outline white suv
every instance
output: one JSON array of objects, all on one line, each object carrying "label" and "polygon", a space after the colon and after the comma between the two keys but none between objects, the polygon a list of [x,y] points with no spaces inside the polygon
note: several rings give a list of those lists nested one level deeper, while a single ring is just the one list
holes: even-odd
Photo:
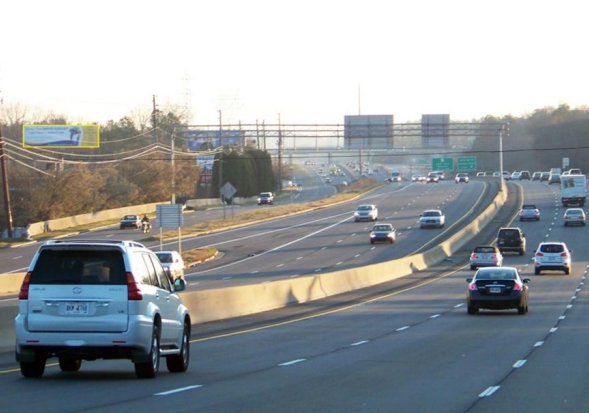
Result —
[{"label": "white suv", "polygon": [[563,271],[566,275],[570,274],[572,262],[571,257],[572,250],[569,250],[567,246],[564,242],[541,242],[535,252],[534,262],[535,260],[534,274],[539,275],[544,270],[548,270]]},{"label": "white suv", "polygon": [[191,323],[189,312],[176,292],[184,290],[186,285],[184,279],[178,279],[172,284],[156,255],[141,244],[133,241],[53,240],[43,244],[36,253],[24,278],[19,295],[19,312],[15,320],[16,344],[16,357],[24,377],[39,377],[43,375],[47,358],[57,357],[62,372],[74,372],[79,370],[82,360],[109,359],[129,359],[134,363],[136,375],[140,378],[154,378],[159,370],[160,356],[166,356],[167,367],[170,372],[186,372],[189,362],[189,342]]}]

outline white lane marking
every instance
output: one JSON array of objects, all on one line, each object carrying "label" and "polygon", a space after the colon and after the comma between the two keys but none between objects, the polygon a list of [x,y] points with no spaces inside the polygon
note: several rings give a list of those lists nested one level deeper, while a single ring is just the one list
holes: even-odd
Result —
[{"label": "white lane marking", "polygon": [[572,304],[568,304],[570,305],[567,305],[567,309],[571,309],[573,307]]},{"label": "white lane marking", "polygon": [[18,256],[11,258],[14,260],[19,259],[24,257],[22,256]]},{"label": "white lane marking", "polygon": [[536,342],[534,345],[534,347],[539,347],[543,345],[544,343],[544,341],[538,341],[540,342]]},{"label": "white lane marking", "polygon": [[295,278],[299,276],[301,274],[294,274],[296,275],[291,275],[290,278]]},{"label": "white lane marking", "polygon": [[0,302],[2,302],[15,301],[19,299],[15,297],[16,298],[0,299]]},{"label": "white lane marking", "polygon": [[289,366],[298,363],[306,361],[306,359],[296,359],[291,361],[279,364],[279,366]]},{"label": "white lane marking", "polygon": [[250,274],[255,274],[259,272],[260,271],[257,270],[250,272]]},{"label": "white lane marking", "polygon": [[398,328],[396,331],[398,332],[406,330],[410,328],[410,326],[403,326],[405,327]]},{"label": "white lane marking", "polygon": [[222,280],[227,280],[233,278],[230,276],[226,277],[223,277]]},{"label": "white lane marking", "polygon": [[441,314],[435,314],[431,316],[430,315],[430,319],[434,319],[437,318],[441,316]]},{"label": "white lane marking", "polygon": [[285,264],[282,263],[275,266],[277,267],[277,268],[282,266]]},{"label": "white lane marking", "polygon": [[356,258],[357,258],[361,256],[361,254],[357,254],[353,257]]},{"label": "white lane marking", "polygon": [[558,328],[554,327],[555,328],[551,328],[549,332],[552,333],[556,332]]},{"label": "white lane marking", "polygon": [[567,317],[563,315],[564,316],[561,316],[560,315],[559,320],[563,320]]},{"label": "white lane marking", "polygon": [[454,308],[459,308],[463,306],[465,304],[463,303],[460,304],[456,305],[455,304]]},{"label": "white lane marking", "polygon": [[369,340],[364,340],[357,342],[350,345],[351,346],[357,346],[365,344],[369,342]]},{"label": "white lane marking", "polygon": [[525,364],[527,360],[518,360],[513,366],[513,368],[520,368]]},{"label": "white lane marking", "polygon": [[492,386],[485,390],[483,393],[479,394],[479,397],[486,397],[490,396],[498,390],[499,390],[500,386]]},{"label": "white lane marking", "polygon": [[339,261],[341,262],[336,263],[336,266],[339,265],[343,264],[343,262]]},{"label": "white lane marking", "polygon": [[194,386],[189,386],[181,388],[171,390],[153,394],[156,396],[164,396],[181,392],[198,388],[202,387],[202,385],[192,385]]},{"label": "white lane marking", "polygon": [[315,272],[319,272],[322,271],[322,268],[317,268],[319,269],[315,269]]},{"label": "white lane marking", "polygon": [[295,260],[300,260],[304,258],[301,256],[302,257],[299,257]]}]

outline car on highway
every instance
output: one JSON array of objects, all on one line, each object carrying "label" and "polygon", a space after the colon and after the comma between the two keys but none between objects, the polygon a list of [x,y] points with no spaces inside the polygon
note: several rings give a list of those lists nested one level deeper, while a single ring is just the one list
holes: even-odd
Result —
[{"label": "car on highway", "polygon": [[549,181],[550,173],[548,172],[543,172],[541,173],[540,182]]},{"label": "car on highway", "polygon": [[531,220],[539,221],[540,219],[540,211],[535,204],[524,204],[520,210],[519,215],[519,219],[520,221]]},{"label": "car on highway", "polygon": [[578,225],[585,226],[586,224],[586,215],[585,211],[581,208],[568,208],[565,212],[563,216],[564,226],[574,225]]},{"label": "car on highway", "polygon": [[353,215],[355,222],[364,221],[377,221],[378,217],[378,209],[376,205],[372,204],[362,204],[364,205],[359,205]]},{"label": "car on highway", "polygon": [[161,250],[163,251],[155,251],[155,253],[167,274],[173,283],[177,278],[184,278],[184,273],[185,265],[182,257],[179,252],[174,250],[167,251]]},{"label": "car on highway", "polygon": [[370,233],[370,243],[374,244],[378,242],[383,242],[392,243],[396,242],[396,231],[394,227],[390,224],[376,224],[372,229]]},{"label": "car on highway", "polygon": [[493,172],[492,177],[497,178],[499,178],[501,174],[497,171],[495,172]]},{"label": "car on highway", "polygon": [[503,171],[502,174],[503,180],[507,181],[511,180],[511,174],[507,171]]},{"label": "car on highway", "polygon": [[504,227],[499,229],[497,236],[497,240],[496,244],[503,255],[506,252],[516,252],[521,255],[525,255],[526,249],[526,240],[525,233],[518,227]]},{"label": "car on highway", "polygon": [[503,256],[500,251],[496,246],[486,245],[479,245],[474,248],[470,256],[470,269],[475,270],[481,267],[485,267],[492,266],[497,267],[503,265]]},{"label": "car on highway", "polygon": [[119,229],[132,228],[137,229],[141,228],[141,218],[137,215],[126,215],[121,218],[119,227],[121,228]]},{"label": "car on highway", "polygon": [[168,370],[172,372],[186,372],[189,362],[189,345],[191,318],[188,310],[177,293],[185,289],[186,283],[182,278],[171,283],[156,255],[142,244],[134,241],[106,240],[51,240],[42,244],[34,255],[19,292],[19,310],[14,322],[16,340],[15,355],[23,377],[39,377],[43,375],[48,360],[56,356],[61,371],[74,373],[80,369],[82,360],[111,359],[130,359],[134,364],[136,376],[140,378],[152,378],[157,375],[161,357],[165,357]]},{"label": "car on highway", "polygon": [[419,222],[420,228],[427,228],[429,227],[440,228],[444,227],[445,223],[445,214],[441,210],[437,209],[433,209],[431,210],[426,210],[420,215]]},{"label": "car on highway", "polygon": [[531,179],[531,175],[529,171],[525,170],[523,171],[521,171],[518,179],[521,180],[529,180]]},{"label": "car on highway", "polygon": [[511,175],[511,180],[519,180],[521,175],[521,172],[519,171],[514,171]]},{"label": "car on highway", "polygon": [[478,313],[480,309],[495,310],[502,310],[517,309],[519,315],[524,315],[528,312],[529,294],[528,284],[531,280],[527,278],[522,279],[517,269],[513,267],[500,267],[494,268],[488,267],[479,269],[472,278],[467,278],[468,286],[466,295],[467,307],[467,314],[474,315]]},{"label": "car on highway", "polygon": [[273,205],[274,197],[273,193],[271,192],[261,192],[258,197],[257,200],[257,204],[260,205],[266,204],[269,205]]},{"label": "car on highway", "polygon": [[440,181],[444,180],[445,178],[445,172],[441,171],[434,171],[438,176]]},{"label": "car on highway", "polygon": [[562,271],[567,275],[571,273],[572,260],[571,256],[572,252],[564,242],[554,241],[544,241],[546,242],[541,242],[535,252],[534,261],[534,274],[539,275],[543,271],[549,270],[552,271]]},{"label": "car on highway", "polygon": [[435,172],[429,172],[427,176],[426,181],[428,183],[439,183],[440,177],[439,179],[439,175]]},{"label": "car on highway", "polygon": [[551,175],[550,173],[548,180],[548,184],[560,184],[561,182],[561,178],[560,174],[558,174],[552,173]]},{"label": "car on highway", "polygon": [[415,174],[411,177],[411,181],[414,182],[426,182],[427,180],[427,179],[426,175],[422,174]]},{"label": "car on highway", "polygon": [[531,179],[533,181],[540,181],[542,176],[542,172],[538,171],[537,171],[533,173]]},{"label": "car on highway", "polygon": [[466,173],[457,173],[455,176],[455,182],[458,183],[462,182],[464,183],[468,183],[469,181],[469,175]]}]

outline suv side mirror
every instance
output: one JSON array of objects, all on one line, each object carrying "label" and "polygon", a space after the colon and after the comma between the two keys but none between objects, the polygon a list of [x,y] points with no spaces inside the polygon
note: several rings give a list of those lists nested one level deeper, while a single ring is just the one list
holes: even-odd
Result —
[{"label": "suv side mirror", "polygon": [[186,288],[186,281],[182,278],[178,278],[174,280],[174,291],[184,291]]}]

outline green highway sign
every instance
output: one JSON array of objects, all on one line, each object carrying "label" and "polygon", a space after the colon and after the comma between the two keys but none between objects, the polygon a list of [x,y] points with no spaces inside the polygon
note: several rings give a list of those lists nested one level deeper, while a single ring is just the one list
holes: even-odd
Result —
[{"label": "green highway sign", "polygon": [[454,170],[454,162],[453,158],[432,158],[432,170],[450,171]]},{"label": "green highway sign", "polygon": [[474,157],[459,157],[457,161],[457,170],[460,171],[472,171],[477,169],[476,164],[476,157],[472,156]]}]

